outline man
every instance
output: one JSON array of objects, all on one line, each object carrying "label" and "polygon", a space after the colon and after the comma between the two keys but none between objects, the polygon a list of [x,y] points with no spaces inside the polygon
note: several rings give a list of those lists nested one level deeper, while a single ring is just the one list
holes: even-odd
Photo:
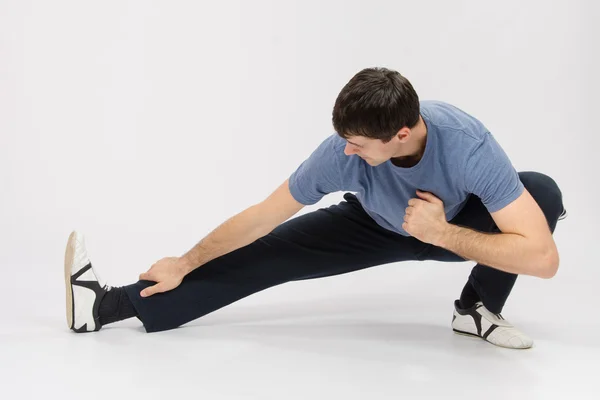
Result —
[{"label": "man", "polygon": [[[325,139],[285,182],[266,199],[227,220],[183,256],[165,258],[157,262],[132,285],[116,288],[100,283],[88,257],[82,235],[73,231],[68,241],[65,262],[68,327],[77,332],[97,331],[104,325],[135,316],[142,322],[147,333],[172,329],[259,291],[287,282],[336,275],[384,264],[408,260],[477,261],[459,298],[455,301],[452,327],[455,332],[480,337],[495,345],[511,348],[530,348],[534,342],[503,318],[500,313],[519,273],[549,279],[557,273],[559,257],[552,235],[558,219],[566,215],[560,189],[550,177],[534,172],[517,173],[506,154],[481,122],[452,105],[437,101],[420,101],[410,82],[398,72],[383,68],[369,68],[357,73],[340,92],[333,110],[333,123],[336,133]],[[316,204],[325,194],[343,190],[357,193],[345,193],[344,202],[290,219],[306,205]]]}]

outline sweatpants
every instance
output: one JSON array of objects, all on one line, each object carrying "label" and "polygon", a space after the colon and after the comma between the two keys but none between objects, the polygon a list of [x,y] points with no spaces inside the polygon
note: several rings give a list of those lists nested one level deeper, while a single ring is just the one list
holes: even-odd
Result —
[{"label": "sweatpants", "polygon": [[[155,283],[142,280],[124,287],[137,312],[146,332],[164,331],[175,328],[265,289],[288,282],[334,276],[385,264],[406,261],[420,261],[431,260],[453,262],[465,262],[464,258],[445,249],[387,230],[376,223],[366,212],[353,194],[345,193],[341,202],[291,219],[275,228],[272,232],[248,245],[214,259],[189,273],[178,287],[173,290],[142,298],[139,292]],[[485,265],[477,264],[473,268],[463,290],[474,290],[485,306],[493,313],[500,313],[515,283],[517,276]],[[563,210],[562,193],[553,179],[539,172],[519,172],[520,179],[542,210],[552,233]],[[499,232],[491,216],[478,197],[471,195],[466,204],[450,223],[484,232]]]}]

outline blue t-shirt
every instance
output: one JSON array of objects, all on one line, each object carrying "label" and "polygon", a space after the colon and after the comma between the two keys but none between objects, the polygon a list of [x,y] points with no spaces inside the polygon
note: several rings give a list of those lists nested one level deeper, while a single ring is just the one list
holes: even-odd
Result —
[{"label": "blue t-shirt", "polygon": [[501,209],[519,197],[525,188],[507,155],[491,134],[480,121],[454,106],[440,101],[420,101],[420,113],[427,127],[427,139],[424,154],[417,164],[408,168],[397,167],[390,160],[374,167],[356,155],[347,156],[343,153],[347,141],[335,133],[324,140],[290,177],[289,183],[291,193],[296,200],[305,205],[315,204],[327,194],[339,191],[353,191],[365,210],[380,226],[406,236],[410,236],[402,227],[405,209],[410,198],[417,198],[416,189],[430,192],[443,201],[447,220],[451,220],[463,207],[471,194],[477,195],[490,213]]}]

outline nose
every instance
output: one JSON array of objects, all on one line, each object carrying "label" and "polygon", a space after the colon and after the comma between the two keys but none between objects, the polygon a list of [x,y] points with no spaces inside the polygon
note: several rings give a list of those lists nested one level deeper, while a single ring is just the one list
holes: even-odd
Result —
[{"label": "nose", "polygon": [[350,155],[358,153],[357,148],[354,146],[348,143],[347,143],[344,150],[345,155],[350,156]]}]

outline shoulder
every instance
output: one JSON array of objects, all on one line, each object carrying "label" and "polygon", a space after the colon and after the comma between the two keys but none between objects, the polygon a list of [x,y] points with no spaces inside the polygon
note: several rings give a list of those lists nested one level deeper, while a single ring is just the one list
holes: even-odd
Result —
[{"label": "shoulder", "polygon": [[335,132],[324,139],[313,152],[313,157],[315,156],[322,160],[323,162],[328,163],[333,163],[338,164],[343,160],[344,152],[346,141]]},{"label": "shoulder", "polygon": [[322,155],[328,157],[330,162],[334,162],[340,166],[344,166],[357,157],[348,157],[344,152],[346,144],[346,140],[335,132],[325,139],[320,146],[322,149]]},{"label": "shoulder", "polygon": [[344,149],[346,145],[346,140],[341,137],[336,133],[334,133],[321,140],[321,141],[314,149],[308,158],[304,160],[303,164],[306,168],[310,167],[310,169],[315,171],[319,170],[322,173],[326,173],[331,175],[340,174],[342,170],[344,170],[349,167],[349,162],[351,165],[353,157],[345,156]]},{"label": "shoulder", "polygon": [[346,144],[346,140],[344,139],[336,133],[334,132],[325,140],[330,143],[329,144],[333,152],[338,152],[341,150],[343,153],[343,150]]},{"label": "shoulder", "polygon": [[424,100],[420,102],[421,113],[425,121],[428,125],[432,125],[440,132],[442,137],[446,136],[459,135],[463,136],[474,144],[479,143],[484,140],[489,131],[481,121],[472,115],[460,108],[449,103],[437,100]]}]

